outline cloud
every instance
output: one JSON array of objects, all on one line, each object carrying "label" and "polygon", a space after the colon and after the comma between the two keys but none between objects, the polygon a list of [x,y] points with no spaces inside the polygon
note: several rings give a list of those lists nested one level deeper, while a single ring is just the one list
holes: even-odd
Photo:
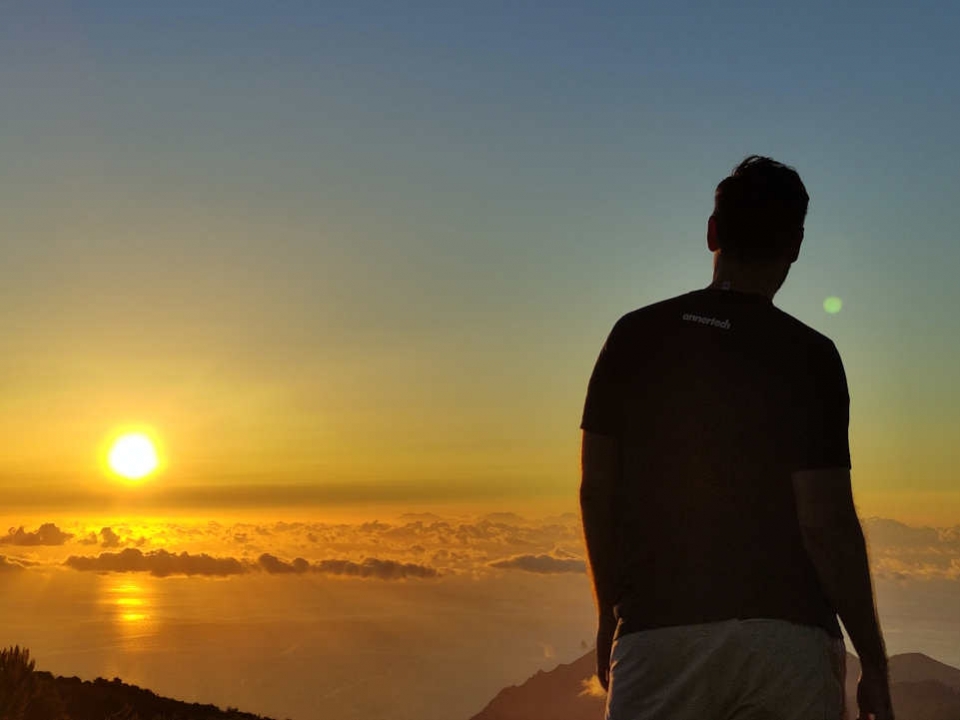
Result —
[{"label": "cloud", "polygon": [[264,553],[259,558],[257,563],[260,568],[270,574],[298,574],[306,572],[310,569],[310,565],[305,559],[298,557],[291,562],[285,562],[270,554]]},{"label": "cloud", "polygon": [[[891,519],[879,518],[869,518],[864,521],[864,529],[870,541],[884,547],[895,547],[901,549],[931,547],[940,544],[945,534],[935,528],[910,526]],[[946,530],[948,535],[951,530]]]},{"label": "cloud", "polygon": [[913,527],[893,520],[878,518],[870,518],[862,522],[869,546],[871,565],[877,577],[902,581],[943,579],[950,580],[960,580],[960,525],[948,528]]},{"label": "cloud", "polygon": [[[271,575],[323,574],[359,578],[428,578],[465,573],[477,577],[511,570],[537,574],[577,574],[585,571],[583,536],[579,517],[573,513],[532,520],[513,513],[495,513],[472,517],[444,517],[431,513],[409,513],[402,516],[362,522],[268,522],[264,523],[170,522],[116,522],[103,526],[68,525],[62,529],[49,522],[30,532],[20,527],[0,536],[0,551],[6,546],[61,545],[72,537],[74,545],[66,545],[76,553],[105,552],[98,557],[70,559],[73,566],[87,570],[165,574],[225,575],[256,572]],[[960,525],[949,528],[913,527],[890,519],[868,518],[863,521],[875,577],[900,581],[941,580],[960,582]],[[70,552],[65,550],[55,560],[48,551],[44,562],[61,562]],[[126,548],[140,548],[144,553],[117,554]],[[164,549],[166,553],[147,553],[147,549]]]},{"label": "cloud", "polygon": [[144,553],[136,548],[127,548],[117,553],[104,552],[97,556],[70,556],[63,564],[78,571],[109,572],[147,572],[157,577],[176,575],[222,577],[260,571],[270,574],[303,574],[308,572],[355,577],[394,580],[408,578],[431,578],[440,575],[435,568],[422,565],[368,557],[360,563],[344,559],[326,559],[312,564],[300,556],[288,562],[268,553],[261,554],[255,563],[231,557],[216,557],[205,554],[171,553],[165,550],[157,550]]},{"label": "cloud", "polygon": [[492,512],[485,515],[480,520],[496,524],[507,525],[524,525],[529,523],[526,519],[514,512],[499,512]]},{"label": "cloud", "polygon": [[[145,536],[135,537],[131,535],[128,528],[120,528],[120,532],[115,531],[111,526],[102,527],[99,533],[99,543],[101,547],[109,549],[130,546],[141,547],[148,542]],[[90,544],[84,541],[81,541],[82,544]]]},{"label": "cloud", "polygon": [[440,516],[431,512],[407,512],[400,515],[400,519],[406,521],[435,522],[444,519]]},{"label": "cloud", "polygon": [[600,682],[598,676],[595,674],[588,678],[581,680],[581,691],[578,696],[583,696],[597,698],[605,698],[607,694]]},{"label": "cloud", "polygon": [[[496,513],[480,516],[443,517],[432,513],[412,513],[399,517],[384,517],[364,522],[285,521],[220,523],[204,521],[154,522],[146,519],[65,525],[62,530],[51,522],[30,533],[23,528],[0,534],[0,541],[9,544],[60,543],[73,537],[59,556],[45,550],[44,562],[62,563],[73,553],[68,566],[90,571],[212,575],[255,573],[274,575],[322,574],[361,578],[428,578],[465,573],[479,578],[508,568],[539,572],[576,572],[582,570],[583,538],[578,516],[573,514],[532,520],[513,513]],[[129,548],[139,548],[143,554],[119,554]],[[162,548],[167,554],[147,553]],[[537,562],[539,555],[554,559]],[[500,567],[491,566],[491,562],[507,563]],[[231,565],[215,565],[217,559]]]},{"label": "cloud", "polygon": [[241,574],[247,571],[247,567],[236,558],[228,557],[214,557],[204,553],[192,555],[186,552],[176,554],[163,550],[150,551],[146,553],[134,548],[128,548],[116,553],[102,553],[98,556],[70,556],[64,564],[76,570],[102,572],[148,572],[157,577],[165,577],[171,575],[186,575],[225,576]]},{"label": "cloud", "polygon": [[312,570],[322,573],[363,577],[369,577],[392,580],[410,577],[423,578],[431,578],[439,576],[437,570],[431,567],[413,563],[402,563],[391,560],[383,560],[375,558],[366,558],[360,564],[347,560],[323,560],[313,565]]},{"label": "cloud", "polygon": [[3,555],[0,555],[0,574],[11,572],[18,572],[25,569],[25,563],[14,559],[12,560]]},{"label": "cloud", "polygon": [[568,573],[584,573],[586,569],[584,561],[579,559],[560,558],[544,554],[538,555],[521,555],[499,561],[491,562],[489,566],[500,569],[514,569],[543,574]]},{"label": "cloud", "polygon": [[25,531],[23,525],[16,529],[10,528],[7,536],[0,538],[0,544],[8,544],[20,546],[60,546],[75,535],[61,531],[54,523],[43,523],[36,531],[30,532]]},{"label": "cloud", "polygon": [[286,562],[268,553],[264,553],[258,558],[257,567],[271,574],[299,574],[310,572],[389,580],[403,579],[408,577],[429,578],[438,576],[436,569],[423,565],[371,558],[367,558],[359,563],[348,560],[322,560],[312,565],[303,558],[299,557],[290,562]]},{"label": "cloud", "polygon": [[[513,513],[495,513],[476,518],[444,518],[432,513],[408,513],[389,521],[383,519],[352,523],[296,522],[279,522],[263,524],[239,523],[223,528],[219,538],[221,545],[236,548],[232,554],[239,556],[251,553],[258,556],[264,553],[280,558],[303,557],[312,562],[324,558],[344,558],[359,564],[362,558],[369,557],[431,567],[439,574],[467,573],[479,575],[491,572],[490,561],[522,555],[546,554],[561,559],[579,560],[584,556],[583,539],[579,517],[572,514],[536,520],[527,519]],[[166,543],[157,545],[170,547],[177,540],[173,538]],[[348,567],[345,572],[360,573],[357,569]],[[276,566],[272,566],[275,572],[284,572]],[[188,549],[207,549],[192,545]]]},{"label": "cloud", "polygon": [[100,532],[101,546],[105,548],[113,548],[120,547],[122,542],[120,536],[110,527],[103,527]]}]

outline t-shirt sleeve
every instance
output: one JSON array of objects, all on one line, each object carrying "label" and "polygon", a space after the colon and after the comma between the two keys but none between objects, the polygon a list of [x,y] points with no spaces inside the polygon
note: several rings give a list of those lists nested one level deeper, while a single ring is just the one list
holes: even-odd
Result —
[{"label": "t-shirt sleeve", "polygon": [[832,341],[828,341],[828,345],[813,358],[808,368],[808,382],[799,431],[799,443],[796,470],[809,470],[831,468],[851,468],[848,435],[849,413],[849,396],[846,378],[840,355]]},{"label": "t-shirt sleeve", "polygon": [[589,383],[580,428],[586,431],[598,434],[617,437],[621,435],[624,426],[622,356],[621,323],[617,323],[610,333],[596,361]]}]

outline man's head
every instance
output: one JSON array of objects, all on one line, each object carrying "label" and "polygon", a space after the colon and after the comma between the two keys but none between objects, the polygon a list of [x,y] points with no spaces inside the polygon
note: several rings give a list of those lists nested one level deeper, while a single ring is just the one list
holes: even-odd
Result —
[{"label": "man's head", "polygon": [[743,160],[728,177],[717,186],[715,197],[715,209],[708,226],[708,246],[711,251],[719,251],[725,259],[747,264],[796,261],[803,235],[803,226],[809,202],[809,197],[797,171],[770,158],[753,155]]}]

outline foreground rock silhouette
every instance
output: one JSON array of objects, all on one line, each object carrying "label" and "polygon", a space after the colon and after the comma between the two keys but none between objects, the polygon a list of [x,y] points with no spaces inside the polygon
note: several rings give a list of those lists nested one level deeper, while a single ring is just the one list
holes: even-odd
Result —
[{"label": "foreground rock silhouette", "polygon": [[119,678],[85,681],[75,677],[63,677],[35,669],[35,664],[27,649],[16,646],[0,650],[0,720],[269,720],[271,719],[230,708],[223,710],[211,704],[189,703],[159,696],[149,690],[123,683]]},{"label": "foreground rock silhouette", "polygon": [[[595,678],[595,653],[591,651],[572,663],[559,665],[549,672],[540,671],[521,685],[505,688],[479,713],[470,720],[600,720],[603,716],[603,695]],[[960,720],[960,670],[918,653],[891,656],[890,663],[892,697],[897,720]],[[855,694],[860,663],[855,656],[847,654],[847,714],[851,720],[856,716]]]}]

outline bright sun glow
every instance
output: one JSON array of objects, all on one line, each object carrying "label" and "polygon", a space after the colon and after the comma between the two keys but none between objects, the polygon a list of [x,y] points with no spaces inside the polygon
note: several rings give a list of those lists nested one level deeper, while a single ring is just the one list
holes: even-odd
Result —
[{"label": "bright sun glow", "polygon": [[156,449],[153,443],[146,435],[139,433],[131,433],[120,436],[113,444],[108,455],[108,463],[111,469],[119,475],[130,480],[139,480],[146,477],[156,469],[159,463]]}]

